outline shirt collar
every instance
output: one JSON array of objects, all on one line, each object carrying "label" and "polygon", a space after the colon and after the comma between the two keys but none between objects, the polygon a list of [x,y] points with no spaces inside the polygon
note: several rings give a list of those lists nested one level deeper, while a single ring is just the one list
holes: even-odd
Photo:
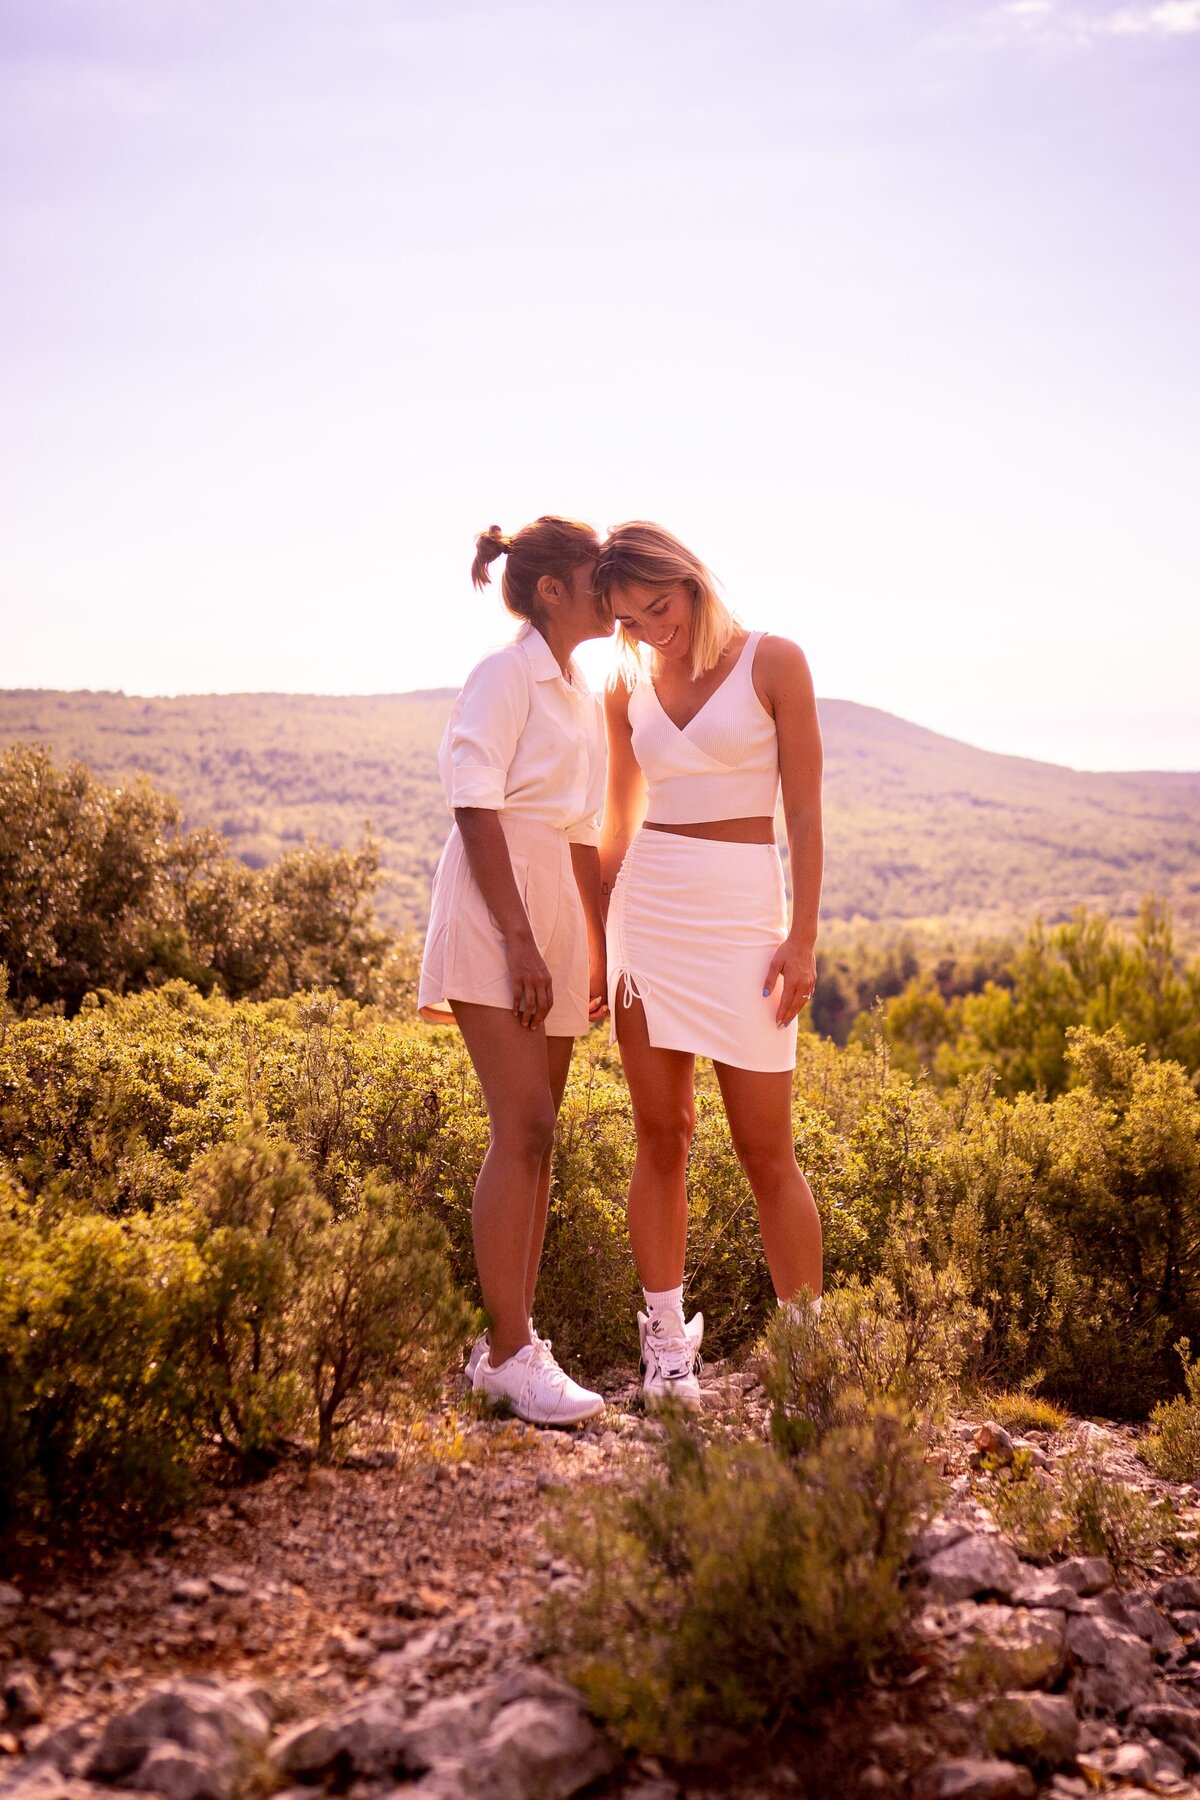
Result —
[{"label": "shirt collar", "polygon": [[[539,682],[564,678],[564,673],[543,635],[530,623],[525,623],[518,634],[518,640],[529,663],[535,680]],[[578,675],[572,659],[565,678],[571,687],[580,686]]]}]

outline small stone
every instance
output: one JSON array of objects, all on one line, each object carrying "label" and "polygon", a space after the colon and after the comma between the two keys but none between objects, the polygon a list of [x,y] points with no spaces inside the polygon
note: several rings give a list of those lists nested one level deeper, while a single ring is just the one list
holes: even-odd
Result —
[{"label": "small stone", "polygon": [[1013,1438],[1009,1432],[997,1423],[988,1421],[984,1423],[974,1434],[974,1443],[980,1452],[1002,1466],[1008,1466],[1013,1462],[1014,1452]]},{"label": "small stone", "polygon": [[1038,1569],[1027,1574],[1012,1595],[1013,1604],[1025,1607],[1039,1607],[1066,1612],[1078,1612],[1082,1606],[1082,1600],[1076,1589],[1060,1579],[1054,1569]]},{"label": "small stone", "polygon": [[564,1800],[611,1772],[621,1758],[616,1744],[592,1725],[580,1703],[568,1705],[529,1699],[503,1709],[475,1754],[483,1767],[474,1773],[481,1800],[525,1800],[535,1794],[542,1800]]},{"label": "small stone", "polygon": [[1022,1762],[1039,1769],[1049,1770],[1073,1763],[1078,1750],[1079,1726],[1073,1705],[1067,1697],[1036,1693],[1012,1693],[998,1697],[985,1707],[980,1716],[987,1747],[993,1755]]},{"label": "small stone", "polygon": [[1003,1760],[967,1758],[944,1763],[928,1772],[917,1785],[918,1800],[1032,1800],[1036,1792],[1036,1781],[1028,1769]]},{"label": "small stone", "polygon": [[211,1596],[210,1584],[206,1579],[198,1577],[186,1577],[176,1581],[171,1590],[172,1601],[186,1605],[199,1605],[209,1600]]},{"label": "small stone", "polygon": [[494,1688],[436,1698],[426,1703],[410,1722],[405,1735],[405,1767],[414,1771],[431,1768],[440,1758],[466,1757],[488,1729],[500,1707],[499,1694]]},{"label": "small stone", "polygon": [[1181,1576],[1161,1582],[1154,1592],[1153,1598],[1162,1606],[1173,1612],[1181,1610],[1200,1610],[1200,1576]]},{"label": "small stone", "polygon": [[1082,1597],[1097,1595],[1112,1587],[1113,1577],[1111,1566],[1105,1557],[1074,1557],[1054,1566],[1054,1573],[1059,1581],[1073,1588],[1076,1593]]},{"label": "small stone", "polygon": [[270,1763],[279,1774],[303,1781],[316,1781],[335,1768],[365,1776],[379,1776],[407,1768],[405,1753],[409,1735],[407,1707],[401,1695],[387,1688],[379,1688],[327,1719],[307,1719],[284,1731],[270,1747]]},{"label": "small stone", "polygon": [[1160,1610],[1144,1592],[1134,1591],[1120,1595],[1113,1593],[1104,1596],[1105,1611],[1119,1622],[1123,1622],[1148,1644],[1155,1655],[1161,1658],[1182,1647],[1181,1637]]},{"label": "small stone", "polygon": [[233,1771],[225,1762],[214,1760],[174,1743],[164,1742],[154,1744],[136,1771],[125,1778],[125,1785],[132,1789],[164,1796],[164,1800],[229,1800],[233,1792]]},{"label": "small stone", "polygon": [[44,1718],[44,1708],[38,1683],[28,1670],[16,1670],[6,1675],[3,1685],[3,1697],[6,1711],[7,1723],[19,1730],[38,1723]]},{"label": "small stone", "polygon": [[85,1771],[89,1778],[134,1785],[133,1778],[155,1745],[164,1740],[197,1754],[229,1774],[231,1784],[235,1772],[264,1750],[271,1730],[264,1691],[245,1684],[193,1678],[159,1684],[128,1710],[111,1716]]},{"label": "small stone", "polygon": [[1156,1760],[1145,1744],[1126,1742],[1111,1750],[1103,1752],[1098,1759],[1101,1773],[1110,1780],[1144,1785],[1154,1780],[1156,1771]]},{"label": "small stone", "polygon": [[958,1665],[957,1686],[966,1693],[1000,1689],[1021,1690],[1050,1686],[1061,1676],[1066,1664],[1065,1614],[1055,1611],[1026,1611],[997,1604],[966,1609],[957,1624],[959,1632],[970,1639]]},{"label": "small stone", "polygon": [[1070,1618],[1067,1624],[1067,1646],[1075,1662],[1083,1667],[1087,1675],[1079,1690],[1089,1709],[1108,1712],[1119,1718],[1140,1700],[1147,1698],[1153,1672],[1151,1653],[1142,1639],[1102,1616],[1084,1615]]},{"label": "small stone", "polygon": [[217,1572],[209,1576],[208,1583],[216,1594],[226,1597],[243,1597],[250,1591],[248,1581],[233,1573],[225,1572]]},{"label": "small stone", "polygon": [[72,1648],[65,1646],[55,1646],[50,1649],[47,1658],[48,1664],[55,1675],[60,1676],[64,1675],[76,1666],[79,1660],[78,1653]]},{"label": "small stone", "polygon": [[1168,1747],[1181,1757],[1188,1771],[1200,1770],[1200,1713],[1184,1705],[1144,1702],[1133,1707],[1129,1722],[1136,1728],[1141,1728],[1164,1740]]},{"label": "small stone", "polygon": [[972,1533],[936,1553],[923,1567],[930,1594],[947,1601],[953,1601],[995,1595],[1007,1600],[1022,1583],[1021,1566],[1015,1552],[998,1538]]},{"label": "small stone", "polygon": [[21,1590],[11,1583],[0,1581],[0,1609],[16,1609],[24,1604],[24,1596]]},{"label": "small stone", "polygon": [[969,1535],[970,1527],[961,1521],[954,1521],[940,1517],[933,1520],[914,1537],[909,1554],[910,1561],[917,1563],[926,1562],[941,1550],[946,1549]]}]

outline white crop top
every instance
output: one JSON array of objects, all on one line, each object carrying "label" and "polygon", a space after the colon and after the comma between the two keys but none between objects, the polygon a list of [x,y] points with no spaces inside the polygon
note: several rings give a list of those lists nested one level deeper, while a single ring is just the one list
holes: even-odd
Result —
[{"label": "white crop top", "polygon": [[633,752],[648,784],[647,824],[691,824],[746,817],[774,817],[779,789],[778,743],[775,722],[759,700],[752,679],[755,651],[765,632],[750,634],[729,674],[682,730],[665,713],[649,676],[637,682],[628,699]]}]

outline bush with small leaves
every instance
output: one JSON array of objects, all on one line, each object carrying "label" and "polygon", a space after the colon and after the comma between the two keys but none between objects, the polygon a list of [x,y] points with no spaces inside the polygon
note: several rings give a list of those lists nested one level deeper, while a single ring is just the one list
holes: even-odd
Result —
[{"label": "bush with small leaves", "polygon": [[1141,1454],[1153,1469],[1167,1480],[1196,1481],[1200,1476],[1200,1367],[1193,1359],[1189,1340],[1183,1337],[1176,1346],[1183,1366],[1185,1392],[1168,1401],[1158,1403],[1150,1414],[1150,1430],[1141,1443]]},{"label": "bush with small leaves", "polygon": [[1151,1569],[1156,1553],[1174,1537],[1175,1523],[1166,1505],[1157,1503],[1125,1481],[1108,1475],[1092,1449],[1080,1444],[1059,1459],[1052,1478],[1033,1466],[1027,1451],[1018,1451],[1010,1467],[992,1469],[985,1477],[984,1498],[999,1524],[1029,1560],[1045,1562],[1060,1556],[1076,1554],[1105,1556],[1120,1575]]},{"label": "bush with small leaves", "polygon": [[369,1411],[396,1414],[403,1407],[423,1410],[436,1402],[448,1367],[478,1323],[475,1315],[451,1280],[446,1232],[434,1218],[416,1213],[399,1189],[377,1175],[370,1175],[342,1215],[325,1223],[314,1235],[311,1256],[297,1296],[294,1357],[298,1370],[308,1370],[317,1419],[319,1458],[330,1460],[339,1434]]},{"label": "bush with small leaves", "polygon": [[779,1447],[793,1452],[813,1443],[834,1427],[862,1418],[865,1409],[883,1400],[897,1404],[924,1429],[936,1422],[957,1390],[983,1339],[985,1315],[969,1302],[961,1273],[952,1264],[939,1271],[920,1255],[910,1215],[892,1231],[887,1256],[889,1272],[864,1283],[856,1278],[826,1291],[819,1321],[801,1300],[795,1308],[778,1309],[767,1330],[760,1361],[763,1382],[772,1404],[772,1437]]},{"label": "bush with small leaves", "polygon": [[182,1368],[188,1348],[187,1302],[192,1275],[190,1248],[182,1235],[144,1217],[123,1221],[29,1205],[11,1189],[0,1200],[0,1442],[0,1519],[29,1519],[44,1530],[151,1525],[183,1501],[200,1429],[196,1396]]},{"label": "bush with small leaves", "polygon": [[579,1686],[591,1711],[615,1729],[630,1748],[681,1758],[700,1757],[716,1738],[757,1735],[847,1696],[891,1650],[907,1611],[899,1577],[915,1519],[929,1499],[921,1447],[896,1409],[878,1403],[865,1408],[857,1424],[835,1427],[807,1453],[788,1458],[767,1444],[707,1445],[682,1423],[669,1428],[665,1467],[629,1494],[597,1490],[569,1502],[554,1541],[583,1571],[582,1591],[550,1598],[545,1622],[549,1646],[567,1675]]}]

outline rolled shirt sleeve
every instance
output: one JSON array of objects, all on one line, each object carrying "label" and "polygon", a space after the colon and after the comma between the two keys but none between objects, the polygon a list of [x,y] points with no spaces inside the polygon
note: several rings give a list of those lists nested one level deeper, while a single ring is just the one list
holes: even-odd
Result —
[{"label": "rolled shirt sleeve", "polygon": [[470,674],[449,721],[443,748],[443,777],[451,808],[470,807],[494,810],[504,809],[507,775],[530,712],[530,683],[521,660],[511,655],[498,654],[485,658]]},{"label": "rolled shirt sleeve", "polygon": [[598,846],[600,841],[600,825],[598,819],[592,818],[571,827],[567,830],[566,835],[570,843],[584,845]]}]

